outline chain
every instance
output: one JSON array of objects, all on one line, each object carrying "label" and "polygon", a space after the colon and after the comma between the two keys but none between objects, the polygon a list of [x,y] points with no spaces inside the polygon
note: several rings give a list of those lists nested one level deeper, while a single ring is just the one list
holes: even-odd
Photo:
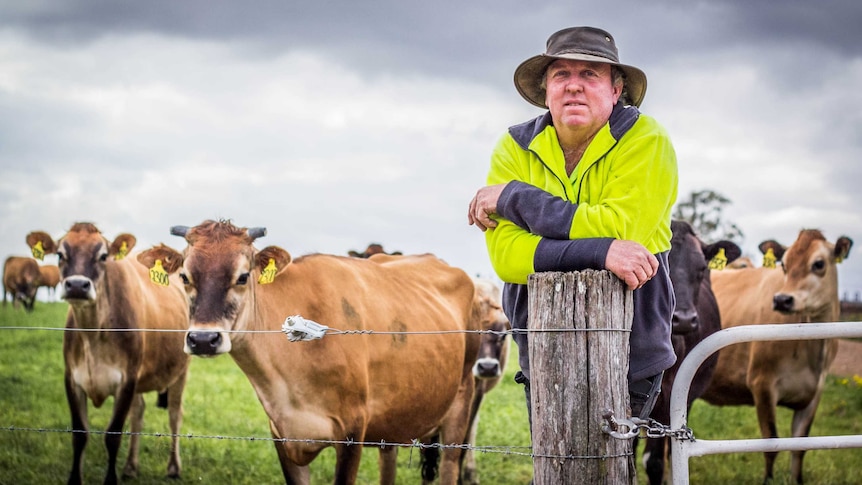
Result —
[{"label": "chain", "polygon": [[602,427],[603,432],[617,439],[631,439],[641,435],[647,438],[658,438],[669,437],[677,440],[696,441],[691,428],[686,427],[676,430],[653,419],[649,418],[645,419],[637,418],[625,418],[618,420],[614,417],[613,411],[609,410],[603,416],[606,422]]}]

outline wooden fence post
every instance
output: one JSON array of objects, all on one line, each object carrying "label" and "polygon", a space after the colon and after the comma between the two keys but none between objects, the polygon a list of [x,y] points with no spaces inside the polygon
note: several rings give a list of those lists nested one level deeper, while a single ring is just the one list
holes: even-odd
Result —
[{"label": "wooden fence post", "polygon": [[528,334],[531,375],[532,438],[534,461],[534,484],[539,485],[578,484],[636,484],[635,471],[629,468],[633,442],[613,438],[602,432],[603,414],[611,409],[616,417],[629,416],[629,402],[627,376],[629,364],[629,338],[633,313],[632,294],[617,277],[608,271],[587,270],[579,272],[552,272],[531,274],[528,283],[529,307],[528,330],[537,330]]}]

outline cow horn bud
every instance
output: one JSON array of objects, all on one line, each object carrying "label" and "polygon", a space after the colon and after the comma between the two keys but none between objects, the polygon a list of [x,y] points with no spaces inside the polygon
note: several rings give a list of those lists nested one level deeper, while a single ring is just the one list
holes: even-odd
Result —
[{"label": "cow horn bud", "polygon": [[267,231],[265,227],[256,227],[247,229],[248,236],[253,240],[257,239],[257,238],[265,236]]},{"label": "cow horn bud", "polygon": [[175,226],[171,227],[170,231],[171,235],[179,236],[181,237],[185,237],[190,227],[186,226],[182,226],[178,225],[179,226]]}]

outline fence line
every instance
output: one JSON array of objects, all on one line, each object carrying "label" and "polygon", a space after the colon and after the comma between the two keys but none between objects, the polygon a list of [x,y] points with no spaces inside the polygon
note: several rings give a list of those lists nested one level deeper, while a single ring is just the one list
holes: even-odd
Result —
[{"label": "fence line", "polygon": [[[487,330],[468,330],[428,331],[388,331],[366,330],[341,330],[330,328],[326,330],[326,335],[428,335],[451,334],[491,334],[499,336],[534,333],[570,333],[593,332],[624,332],[631,333],[630,329],[585,328],[581,329],[570,328],[562,329],[512,329],[503,331]],[[76,328],[54,327],[6,326],[0,326],[0,330],[30,330],[76,332],[115,332],[188,333],[190,329],[134,329],[112,328]],[[284,334],[286,330],[216,330],[221,333],[234,334]]]},{"label": "fence line", "polygon": [[525,457],[564,460],[589,459],[603,459],[631,456],[632,453],[584,456],[540,454],[515,450],[531,450],[532,446],[490,445],[484,445],[480,446],[465,444],[422,443],[420,439],[415,439],[409,443],[387,442],[382,440],[378,442],[372,442],[356,441],[351,439],[339,440],[327,440],[292,438],[279,438],[247,436],[249,437],[213,435],[196,435],[191,433],[179,434],[151,432],[140,432],[92,430],[59,429],[8,426],[0,427],[1,431],[20,432],[53,433],[85,433],[95,435],[106,435],[137,436],[163,438],[209,439],[216,440],[247,441],[295,443],[358,446],[383,448],[388,447],[423,449],[454,449],[469,450],[482,453],[495,453]]},{"label": "fence line", "polygon": [[[134,435],[161,438],[175,436],[179,438],[248,441],[312,443],[331,445],[354,445],[370,447],[392,447],[420,449],[433,448],[443,449],[455,448],[482,453],[496,453],[523,457],[562,460],[572,460],[595,459],[602,460],[632,456],[632,452],[617,454],[591,455],[574,455],[540,454],[515,450],[521,449],[532,450],[532,446],[448,444],[434,443],[422,443],[418,438],[409,443],[379,442],[359,442],[351,439],[341,440],[326,440],[291,438],[253,437],[184,434],[132,432],[127,431],[113,432],[101,430],[83,430],[22,427],[12,425],[0,427],[0,431],[51,433],[86,433],[94,435],[118,435],[129,436]],[[610,332],[630,332],[630,329],[608,329],[602,328],[576,329],[572,328],[558,329],[511,329],[503,331],[487,330],[415,331],[342,330],[327,328],[326,335],[420,335],[443,334],[491,334],[499,336],[534,333]],[[0,330],[20,330],[78,332],[158,332],[187,333],[189,329],[94,329],[55,327],[0,326]],[[287,330],[222,330],[221,332],[232,334],[285,334]]]}]

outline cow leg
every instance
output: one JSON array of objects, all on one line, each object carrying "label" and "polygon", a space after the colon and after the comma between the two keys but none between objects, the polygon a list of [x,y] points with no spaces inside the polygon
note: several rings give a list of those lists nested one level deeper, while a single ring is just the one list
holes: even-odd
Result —
[{"label": "cow leg", "polygon": [[[822,393],[819,390],[812,400],[805,408],[795,411],[793,416],[791,433],[793,437],[808,437]],[[798,483],[803,483],[803,461],[805,450],[800,451],[793,451],[791,454],[791,470],[793,479]]]},{"label": "cow leg", "polygon": [[77,485],[81,484],[83,480],[82,469],[84,451],[88,441],[88,418],[87,397],[83,390],[72,382],[70,372],[67,370],[65,378],[65,385],[67,400],[70,409],[72,429],[73,459],[72,469],[68,481],[69,485]]},{"label": "cow leg", "polygon": [[[440,444],[449,445],[453,444],[462,445],[466,443],[470,416],[470,410],[474,389],[474,379],[468,367],[458,394],[455,398],[440,428]],[[439,470],[441,485],[456,485],[459,481],[461,463],[463,451],[462,447],[445,447],[443,452]]]},{"label": "cow leg", "polygon": [[397,471],[397,460],[398,448],[394,446],[384,446],[379,448],[378,466],[380,477],[379,481],[380,485],[394,485]]},{"label": "cow leg", "polygon": [[[355,444],[340,444],[335,446],[336,452],[336,460],[335,479],[334,483],[338,484],[351,485],[355,483],[361,461],[362,446]],[[363,437],[354,437],[354,441],[362,441]]]},{"label": "cow leg", "polygon": [[270,419],[270,428],[272,436],[276,440],[274,443],[285,480],[286,485],[310,485],[310,469],[306,466],[299,466],[290,459],[286,447],[286,443],[278,440],[282,439],[276,428],[274,423]]},{"label": "cow leg", "polygon": [[123,471],[123,478],[132,478],[137,477],[139,466],[139,450],[140,434],[143,429],[143,418],[146,405],[142,394],[134,394],[129,412],[130,434],[128,456]]},{"label": "cow leg", "polygon": [[659,485],[663,482],[666,456],[667,438],[646,438],[643,458],[643,462],[650,485]]},{"label": "cow leg", "polygon": [[171,439],[171,448],[167,471],[167,476],[171,478],[179,478],[181,473],[182,465],[180,454],[180,445],[179,434],[183,420],[183,409],[182,404],[183,394],[187,378],[187,372],[183,372],[174,384],[168,388],[168,402],[169,424],[172,436]]},{"label": "cow leg", "polygon": [[112,417],[109,423],[105,437],[105,442],[108,458],[108,466],[106,472],[105,485],[113,485],[119,482],[116,471],[116,464],[118,455],[122,440],[122,434],[124,425],[135,397],[135,382],[131,381],[124,384],[115,398]]},{"label": "cow leg", "polygon": [[471,422],[468,430],[467,441],[468,446],[462,455],[461,468],[462,483],[468,485],[479,485],[479,480],[473,447],[475,445],[479,418],[478,409],[482,399],[482,396],[474,396],[473,408],[471,411]]},{"label": "cow leg", "polygon": [[[776,417],[777,393],[772,390],[771,386],[760,386],[752,385],[751,388],[762,438],[777,438]],[[777,452],[764,452],[765,462],[764,483],[769,483],[773,478],[774,463],[777,456]]]}]

